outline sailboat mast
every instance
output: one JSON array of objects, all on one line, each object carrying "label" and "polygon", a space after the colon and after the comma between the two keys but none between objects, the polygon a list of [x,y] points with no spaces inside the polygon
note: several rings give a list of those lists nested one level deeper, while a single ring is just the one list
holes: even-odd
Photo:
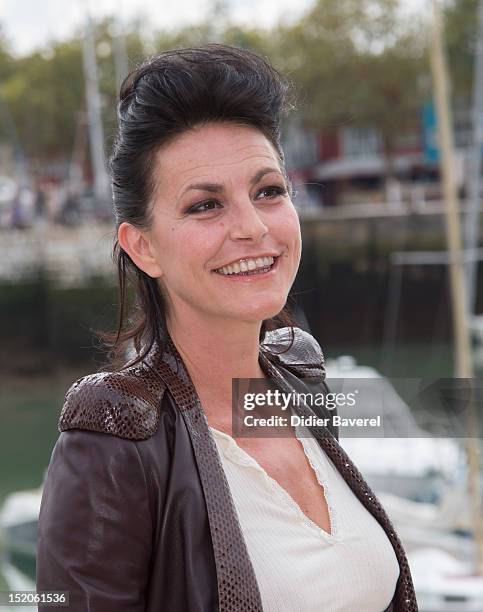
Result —
[{"label": "sailboat mast", "polygon": [[456,377],[469,377],[473,375],[472,369],[469,330],[466,305],[465,278],[465,272],[462,251],[459,206],[455,174],[454,149],[452,126],[452,115],[449,102],[448,83],[442,39],[441,16],[438,1],[433,0],[434,14],[434,32],[431,49],[431,64],[435,91],[440,155],[440,162],[444,194],[447,246],[450,256],[449,266],[451,298],[456,355]]},{"label": "sailboat mast", "polygon": [[[441,170],[445,205],[446,235],[449,258],[448,266],[450,278],[451,299],[456,361],[455,376],[461,378],[473,378],[473,368],[466,301],[465,268],[462,252],[458,197],[454,170],[455,166],[451,111],[449,101],[447,71],[443,49],[441,14],[438,0],[433,0],[433,34],[431,44],[431,67],[435,91],[437,115]],[[481,508],[479,450],[477,418],[474,402],[470,402],[468,423],[469,435],[466,446],[468,461],[468,482],[472,508],[472,518],[476,547],[478,573],[483,573],[483,531],[481,517]]]},{"label": "sailboat mast", "polygon": [[121,84],[127,75],[129,70],[124,28],[124,22],[122,14],[122,2],[119,0],[118,2],[115,20],[115,26],[114,35],[112,40],[113,48],[114,61],[117,89],[119,91]]},{"label": "sailboat mast", "polygon": [[[472,131],[473,139],[469,163],[468,190],[468,210],[465,221],[465,247],[469,253],[478,247],[479,229],[480,185],[483,139],[483,27],[483,0],[480,0],[478,6],[478,25],[474,75],[472,113]],[[466,265],[467,277],[467,305],[469,316],[474,315],[476,307],[477,271],[478,262],[472,258],[469,258]]]},{"label": "sailboat mast", "polygon": [[109,183],[105,165],[104,144],[104,138],[101,113],[101,104],[95,44],[92,22],[87,3],[86,6],[86,21],[83,52],[86,99],[90,146],[94,193],[98,210],[100,211],[110,209],[109,196]]}]

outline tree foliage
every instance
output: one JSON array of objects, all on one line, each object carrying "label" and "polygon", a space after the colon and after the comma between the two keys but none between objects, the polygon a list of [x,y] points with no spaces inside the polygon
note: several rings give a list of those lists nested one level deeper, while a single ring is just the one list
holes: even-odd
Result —
[{"label": "tree foliage", "polygon": [[417,22],[406,24],[402,22],[398,4],[393,0],[318,0],[313,9],[294,26],[284,28],[279,33],[280,42],[279,59],[281,68],[292,75],[303,91],[304,113],[311,124],[322,127],[351,123],[374,126],[379,129],[389,153],[397,136],[406,126],[414,122],[424,96],[422,75],[427,71],[425,59],[425,39]]},{"label": "tree foliage", "polygon": [[[317,127],[335,126],[348,122],[379,127],[389,153],[398,133],[413,122],[426,95],[425,86],[429,70],[425,50],[427,36],[422,23],[415,19],[409,22],[402,17],[398,0],[316,0],[312,8],[293,23],[280,23],[270,29],[243,27],[232,22],[223,2],[214,2],[203,23],[158,32],[150,40],[144,39],[145,24],[135,22],[129,26],[126,38],[131,67],[144,56],[165,49],[208,42],[223,42],[254,50],[266,56],[294,82],[299,92],[300,112],[306,122]],[[70,158],[74,146],[79,118],[85,110],[81,31],[71,39],[21,58],[14,58],[9,52],[7,43],[0,35],[0,82],[2,98],[8,106],[24,151],[33,159],[56,157]],[[109,145],[114,131],[117,94],[111,44],[113,22],[108,19],[97,25],[99,68],[106,138]],[[469,16],[477,0],[457,0],[458,9],[447,9],[449,43],[454,55],[453,66],[462,65],[471,53],[471,47],[457,48],[463,38],[474,27],[458,14],[463,8]],[[0,138],[8,141],[9,135],[3,129]]]},{"label": "tree foliage", "polygon": [[[16,58],[0,48],[0,92],[3,102],[7,107],[24,153],[29,159],[71,158],[80,123],[85,123],[86,108],[81,34],[79,33],[67,42],[54,43],[47,48],[24,57]],[[107,137],[110,138],[115,122],[115,112],[117,95],[111,43],[112,20],[106,20],[96,28],[100,84]],[[126,37],[129,56],[135,64],[144,55],[139,32],[129,32]],[[4,129],[1,133],[3,140],[9,140],[10,132]]]}]

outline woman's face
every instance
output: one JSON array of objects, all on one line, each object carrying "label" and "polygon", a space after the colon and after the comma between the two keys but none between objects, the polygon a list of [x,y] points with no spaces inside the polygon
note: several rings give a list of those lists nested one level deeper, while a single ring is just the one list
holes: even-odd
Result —
[{"label": "woman's face", "polygon": [[150,275],[159,278],[161,288],[167,299],[168,320],[173,313],[178,321],[186,320],[184,314],[227,320],[261,321],[277,314],[284,306],[299,265],[301,253],[301,236],[298,216],[287,191],[288,187],[281,169],[276,151],[264,135],[254,128],[226,123],[205,125],[179,137],[158,153],[155,166],[156,185],[152,211],[152,223],[148,232],[150,248],[153,260]]}]

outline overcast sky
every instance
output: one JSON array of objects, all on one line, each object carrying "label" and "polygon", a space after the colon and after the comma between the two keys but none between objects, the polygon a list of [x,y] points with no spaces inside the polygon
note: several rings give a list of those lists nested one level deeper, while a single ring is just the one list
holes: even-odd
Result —
[{"label": "overcast sky", "polygon": [[[177,2],[157,0],[0,0],[0,23],[10,42],[15,53],[22,54],[42,46],[50,39],[65,39],[83,22],[87,4],[92,15],[100,17],[116,13],[126,20],[139,15],[146,15],[153,27],[170,27],[185,23],[197,22],[202,18],[210,4],[208,0],[182,0]],[[281,19],[290,19],[304,11],[312,4],[313,0],[230,0],[232,15],[237,21],[262,25],[270,25]]]},{"label": "overcast sky", "polygon": [[[183,23],[194,23],[200,20],[210,4],[209,0],[180,0],[176,2],[161,0],[0,0],[0,23],[6,34],[14,52],[21,55],[43,46],[51,39],[62,40],[68,38],[73,31],[83,23],[86,7],[90,6],[91,15],[100,17],[116,13],[126,20],[141,14],[145,15],[154,28],[176,26]],[[282,19],[291,20],[312,5],[314,0],[230,0],[231,14],[238,22],[263,26],[271,25]],[[429,0],[404,0],[405,6],[420,7]]]}]

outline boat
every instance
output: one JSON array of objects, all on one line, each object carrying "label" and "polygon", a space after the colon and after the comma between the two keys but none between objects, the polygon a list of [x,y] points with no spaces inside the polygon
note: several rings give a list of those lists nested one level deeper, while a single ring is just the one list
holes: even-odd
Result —
[{"label": "boat", "polygon": [[35,564],[37,545],[37,527],[43,486],[34,489],[14,492],[6,497],[0,511],[0,539],[6,560],[9,564],[14,566],[28,578],[35,581]]},{"label": "boat", "polygon": [[450,554],[437,548],[431,547],[422,547],[408,554],[408,558],[417,595],[418,607],[421,612],[483,612],[483,577],[473,572],[474,563],[459,560]]}]

